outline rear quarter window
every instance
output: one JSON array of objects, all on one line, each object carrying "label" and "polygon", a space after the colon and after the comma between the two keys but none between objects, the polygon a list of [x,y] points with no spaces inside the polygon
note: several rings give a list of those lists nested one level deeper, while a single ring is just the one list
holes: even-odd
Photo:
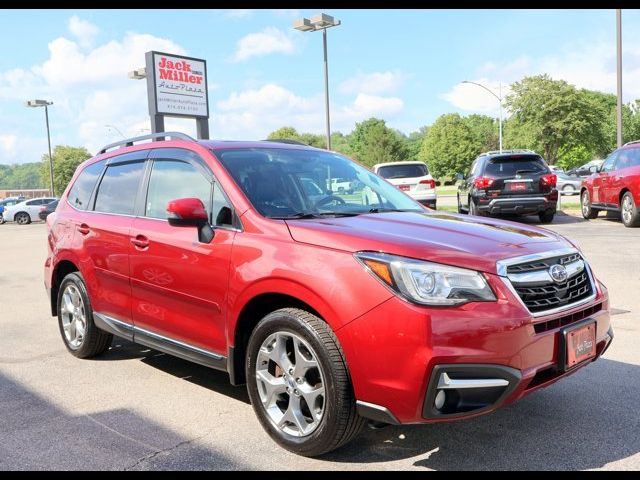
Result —
[{"label": "rear quarter window", "polygon": [[90,165],[84,168],[77,178],[68,195],[68,202],[74,207],[81,210],[86,210],[92,193],[106,162],[103,160]]}]

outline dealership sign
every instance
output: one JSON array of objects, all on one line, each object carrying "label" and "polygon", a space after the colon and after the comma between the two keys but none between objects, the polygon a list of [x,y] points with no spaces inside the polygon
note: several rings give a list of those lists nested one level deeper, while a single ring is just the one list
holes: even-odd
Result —
[{"label": "dealership sign", "polygon": [[151,115],[160,115],[186,117],[209,118],[206,70],[206,60],[198,59],[154,51],[147,53],[147,72],[152,71],[154,77],[148,78],[152,83],[149,87],[149,106]]}]

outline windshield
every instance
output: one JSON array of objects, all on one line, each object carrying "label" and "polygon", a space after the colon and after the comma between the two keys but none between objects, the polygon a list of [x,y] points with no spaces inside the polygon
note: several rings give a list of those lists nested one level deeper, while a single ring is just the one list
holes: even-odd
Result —
[{"label": "windshield", "polygon": [[386,179],[411,178],[420,177],[428,175],[428,170],[426,164],[403,164],[398,165],[393,165],[383,166],[379,168],[377,173],[381,176]]},{"label": "windshield", "polygon": [[215,154],[256,209],[263,215],[273,218],[294,218],[333,215],[353,215],[393,210],[405,210],[424,211],[421,206],[388,183],[366,169],[339,154],[320,150],[265,148],[250,148],[246,149],[215,149]]}]

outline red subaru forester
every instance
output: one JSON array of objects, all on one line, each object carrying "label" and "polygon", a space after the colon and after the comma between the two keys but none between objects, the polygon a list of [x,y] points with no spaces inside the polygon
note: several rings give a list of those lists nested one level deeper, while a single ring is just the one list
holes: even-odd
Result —
[{"label": "red subaru forester", "polygon": [[[113,335],[229,373],[233,385],[245,384],[260,423],[281,446],[305,456],[321,455],[353,439],[366,420],[378,424],[427,423],[467,418],[492,411],[573,372],[602,355],[612,340],[607,292],[575,245],[551,231],[510,222],[438,212],[426,208],[381,178],[339,153],[279,142],[196,141],[182,134],[165,132],[108,146],[78,168],[56,211],[47,218],[49,250],[45,265],[45,282],[64,343],[73,356],[87,358],[108,351]],[[332,191],[335,177],[351,183],[349,193]]]}]

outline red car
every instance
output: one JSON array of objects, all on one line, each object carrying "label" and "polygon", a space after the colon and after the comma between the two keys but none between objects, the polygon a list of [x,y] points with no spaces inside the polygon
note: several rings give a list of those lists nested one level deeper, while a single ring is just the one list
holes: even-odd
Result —
[{"label": "red car", "polygon": [[[49,247],[44,274],[53,316],[57,316],[63,341],[71,354],[84,359],[107,351],[114,335],[227,372],[233,385],[247,384],[250,400],[263,427],[281,446],[305,456],[321,455],[355,438],[365,421],[381,424],[427,423],[464,419],[491,412],[563,377],[601,356],[612,340],[608,295],[578,248],[558,234],[532,226],[429,210],[377,175],[337,153],[304,146],[273,142],[196,141],[181,134],[163,134],[164,142],[155,133],[153,142],[139,143],[134,139],[109,146],[80,166],[55,211],[47,218]],[[334,178],[346,179],[358,187],[348,194],[330,189]],[[309,194],[302,183],[311,181],[319,187]]]},{"label": "red car", "polygon": [[620,212],[622,223],[627,227],[640,227],[640,141],[634,141],[626,144],[612,153],[604,162],[598,171],[585,179],[582,184],[581,193],[581,209],[584,219],[595,219],[601,210]]}]

